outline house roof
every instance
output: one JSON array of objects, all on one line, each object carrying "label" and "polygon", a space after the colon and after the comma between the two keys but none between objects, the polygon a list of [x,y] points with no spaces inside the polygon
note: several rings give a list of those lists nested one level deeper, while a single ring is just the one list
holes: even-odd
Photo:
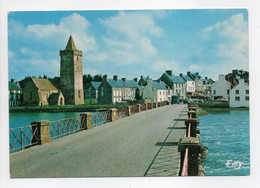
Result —
[{"label": "house roof", "polygon": [[152,81],[152,85],[158,90],[167,90],[167,86],[165,82],[161,81],[161,82],[156,81]]},{"label": "house roof", "polygon": [[182,78],[187,81],[195,81],[188,76],[188,75],[182,75]]},{"label": "house roof", "polygon": [[18,91],[16,90],[22,90],[21,87],[18,86],[18,85],[11,81],[9,81],[9,89],[10,91],[14,90]]},{"label": "house roof", "polygon": [[127,80],[127,81],[129,84],[130,85],[133,87],[137,88],[141,90],[143,90],[143,87],[139,85],[136,81],[132,80]]},{"label": "house roof", "polygon": [[87,89],[92,86],[93,86],[95,90],[99,90],[98,89],[102,82],[90,81],[92,82],[90,82],[87,84],[86,85],[84,88],[88,88]]},{"label": "house roof", "polygon": [[143,89],[143,87],[139,85],[138,84],[138,83],[133,80],[125,80],[127,81],[119,80],[115,81],[114,79],[109,79],[107,80],[110,86],[113,87],[123,87],[130,88],[135,87],[133,88]]},{"label": "house roof", "polygon": [[168,73],[165,73],[168,78],[174,83],[183,84],[185,84],[185,80],[181,77],[180,76],[176,76],[172,75],[171,77]]},{"label": "house roof", "polygon": [[57,88],[47,79],[35,78],[31,78],[33,82],[38,89],[47,90],[57,90]]},{"label": "house roof", "polygon": [[[202,77],[198,74],[194,73],[190,73],[191,77],[191,78],[195,80],[196,78],[200,79]],[[190,76],[189,75],[189,77],[190,77]]]}]

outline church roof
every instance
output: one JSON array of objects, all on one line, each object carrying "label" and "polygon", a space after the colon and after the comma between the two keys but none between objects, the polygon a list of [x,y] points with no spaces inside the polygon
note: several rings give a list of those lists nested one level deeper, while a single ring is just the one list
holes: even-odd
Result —
[{"label": "church roof", "polygon": [[35,85],[38,89],[45,90],[57,90],[57,88],[47,79],[36,78],[32,78],[32,80]]},{"label": "church roof", "polygon": [[71,35],[70,36],[70,37],[66,46],[66,50],[77,50],[75,44]]}]

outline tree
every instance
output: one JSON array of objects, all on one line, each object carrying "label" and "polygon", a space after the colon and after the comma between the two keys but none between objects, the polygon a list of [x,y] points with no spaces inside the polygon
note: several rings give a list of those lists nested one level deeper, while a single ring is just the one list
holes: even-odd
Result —
[{"label": "tree", "polygon": [[103,80],[102,76],[100,75],[102,74],[98,74],[94,76],[93,81],[102,82]]},{"label": "tree", "polygon": [[83,83],[86,84],[91,82],[92,80],[93,82],[93,79],[91,75],[90,74],[86,75],[84,73],[83,78]]},{"label": "tree", "polygon": [[47,79],[47,76],[44,74],[43,78],[46,79]]},{"label": "tree", "polygon": [[27,81],[31,79],[31,76],[26,76],[23,80],[19,81],[19,84],[21,88],[24,88],[26,84]]}]

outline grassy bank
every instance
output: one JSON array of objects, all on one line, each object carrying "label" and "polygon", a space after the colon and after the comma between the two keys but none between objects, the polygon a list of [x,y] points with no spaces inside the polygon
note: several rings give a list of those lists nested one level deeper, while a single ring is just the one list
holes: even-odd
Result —
[{"label": "grassy bank", "polygon": [[73,105],[55,106],[29,106],[15,107],[11,107],[9,108],[9,112],[25,112],[23,113],[30,112],[46,112],[50,113],[61,112],[88,112],[100,110],[100,109],[105,110],[111,108],[122,108],[130,105],[125,104],[111,105],[109,105],[87,104],[84,104],[80,105]]}]

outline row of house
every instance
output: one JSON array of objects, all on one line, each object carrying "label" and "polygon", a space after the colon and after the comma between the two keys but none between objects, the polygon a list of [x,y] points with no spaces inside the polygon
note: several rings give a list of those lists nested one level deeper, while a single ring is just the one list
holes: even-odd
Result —
[{"label": "row of house", "polygon": [[159,79],[153,80],[147,76],[148,77],[141,76],[139,80],[136,78],[132,80],[127,80],[124,78],[120,79],[115,75],[112,79],[108,79],[106,74],[103,77],[103,82],[92,82],[84,86],[85,100],[98,100],[99,104],[106,104],[119,103],[128,101],[132,101],[140,99],[149,99],[153,102],[167,101],[171,102],[171,96],[178,95],[182,99],[192,95],[199,94],[208,94],[212,91],[210,87],[214,80],[206,78],[202,79],[198,72],[196,73],[187,72],[187,75],[180,74],[179,76],[173,75],[172,70],[166,70]]}]

